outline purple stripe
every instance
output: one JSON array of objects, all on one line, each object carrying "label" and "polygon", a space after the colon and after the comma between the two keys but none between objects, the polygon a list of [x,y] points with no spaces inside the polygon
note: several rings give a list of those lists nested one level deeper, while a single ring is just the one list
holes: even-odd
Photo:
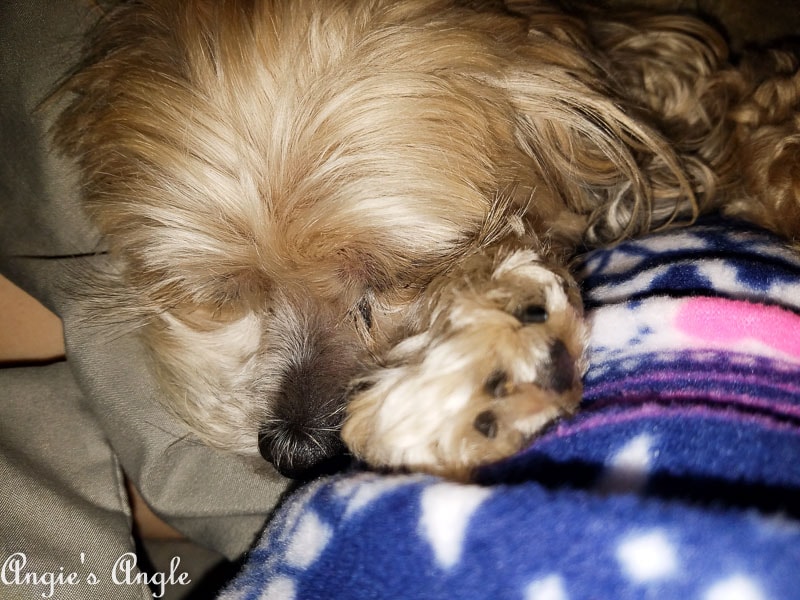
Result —
[{"label": "purple stripe", "polygon": [[710,410],[734,410],[743,414],[754,415],[758,414],[779,421],[788,420],[800,424],[800,410],[795,406],[787,404],[763,403],[754,400],[750,397],[739,398],[728,395],[716,397],[712,394],[704,393],[700,399],[697,393],[690,390],[675,390],[666,392],[636,394],[630,393],[611,399],[600,399],[596,400],[586,399],[585,411],[604,410],[618,407],[627,410],[630,405],[649,403],[664,403],[677,400],[686,402],[685,406],[701,406],[707,401]]},{"label": "purple stripe", "polygon": [[647,404],[621,411],[607,412],[596,414],[592,411],[583,411],[570,421],[562,421],[553,429],[542,435],[537,441],[543,443],[551,440],[566,438],[585,431],[652,418],[668,418],[711,419],[736,423],[746,422],[757,425],[767,430],[792,433],[800,438],[800,428],[797,424],[780,420],[761,414],[743,413],[729,409],[717,409],[699,405],[688,405],[680,407],[666,406],[655,404]]},{"label": "purple stripe", "polygon": [[[800,386],[788,384],[779,384],[757,377],[704,371],[696,377],[689,377],[685,371],[659,371],[647,375],[614,380],[606,383],[586,386],[585,401],[593,405],[605,405],[622,400],[659,397],[665,399],[683,399],[690,398],[696,401],[700,395],[717,404],[727,404],[770,412],[800,419],[800,390]],[[736,393],[731,386],[738,383],[746,384],[783,392],[789,401],[777,401],[774,397],[766,400],[751,395]],[[625,392],[635,386],[644,386],[654,383],[662,384],[644,394]],[[704,385],[692,385],[692,380],[701,377]],[[714,383],[727,383],[727,386],[714,389]]]},{"label": "purple stripe", "polygon": [[[645,402],[660,402],[678,400],[699,404],[704,401],[719,407],[729,408],[746,412],[755,412],[774,415],[778,419],[783,418],[800,420],[800,406],[772,401],[765,401],[745,395],[740,396],[729,392],[716,394],[712,391],[704,390],[699,395],[698,390],[686,389],[665,390],[661,389],[642,392],[626,391],[619,395],[609,394],[598,397],[587,394],[584,400],[584,408],[589,409],[594,408],[603,409],[616,406],[623,406]],[[626,386],[619,386],[619,390],[627,390]]]}]

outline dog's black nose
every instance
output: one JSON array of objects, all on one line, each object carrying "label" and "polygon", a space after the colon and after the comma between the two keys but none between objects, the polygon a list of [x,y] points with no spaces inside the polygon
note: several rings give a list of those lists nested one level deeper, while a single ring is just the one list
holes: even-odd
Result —
[{"label": "dog's black nose", "polygon": [[266,426],[259,431],[258,444],[260,454],[275,467],[278,472],[287,477],[300,480],[309,480],[324,475],[328,475],[343,470],[348,466],[350,459],[337,431],[310,431],[300,427],[294,427],[287,422],[276,427]]},{"label": "dog's black nose", "polygon": [[260,425],[258,436],[259,453],[282,474],[288,477],[305,480],[340,470],[347,464],[346,448],[340,436],[345,404],[345,385],[335,377],[325,375],[325,371],[316,364],[312,365],[302,364],[287,372],[278,393],[274,395],[268,405],[268,413]]}]

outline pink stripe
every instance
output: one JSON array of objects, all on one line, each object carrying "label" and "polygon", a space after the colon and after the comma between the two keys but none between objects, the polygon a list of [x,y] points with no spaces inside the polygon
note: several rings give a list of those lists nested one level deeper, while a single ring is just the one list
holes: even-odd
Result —
[{"label": "pink stripe", "polygon": [[675,319],[675,327],[686,335],[717,345],[727,346],[748,340],[757,341],[780,352],[800,360],[800,317],[792,312],[773,306],[769,306],[742,301],[700,297],[687,300],[680,307]]}]

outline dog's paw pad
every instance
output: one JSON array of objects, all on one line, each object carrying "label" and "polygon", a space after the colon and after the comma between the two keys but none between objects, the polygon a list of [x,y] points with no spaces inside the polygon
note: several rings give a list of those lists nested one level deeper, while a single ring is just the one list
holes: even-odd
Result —
[{"label": "dog's paw pad", "polygon": [[501,370],[497,370],[492,372],[486,380],[484,387],[485,392],[490,396],[494,398],[499,398],[509,395],[513,390],[513,385],[511,384],[507,373]]},{"label": "dog's paw pad", "polygon": [[374,465],[403,467],[464,479],[475,467],[505,458],[521,450],[545,425],[576,408],[581,396],[582,354],[585,332],[578,298],[573,296],[564,276],[548,268],[533,252],[519,251],[477,262],[486,270],[449,278],[432,304],[434,317],[428,328],[398,343],[383,366],[369,375],[376,386],[353,394],[343,434],[353,452]]},{"label": "dog's paw pad", "polygon": [[491,410],[486,410],[479,413],[474,420],[473,423],[474,428],[482,435],[488,439],[494,439],[497,435],[499,427],[498,426],[498,419],[496,413]]}]

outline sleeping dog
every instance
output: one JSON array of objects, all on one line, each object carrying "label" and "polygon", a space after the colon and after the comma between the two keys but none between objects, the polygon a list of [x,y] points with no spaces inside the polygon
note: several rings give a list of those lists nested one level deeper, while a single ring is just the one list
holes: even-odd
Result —
[{"label": "sleeping dog", "polygon": [[268,459],[280,472],[298,476],[344,450],[375,466],[408,468],[464,479],[478,465],[513,454],[552,420],[575,410],[580,400],[585,331],[579,294],[569,263],[576,252],[667,226],[690,223],[701,213],[718,211],[759,224],[796,242],[800,226],[800,78],[796,56],[780,49],[749,55],[733,66],[722,36],[699,20],[686,16],[565,10],[545,0],[500,3],[445,0],[132,0],[103,14],[87,43],[86,58],[60,88],[66,105],[54,129],[57,143],[81,165],[86,208],[107,239],[117,266],[99,284],[114,310],[142,329],[169,407],[205,442],[224,450]]}]

